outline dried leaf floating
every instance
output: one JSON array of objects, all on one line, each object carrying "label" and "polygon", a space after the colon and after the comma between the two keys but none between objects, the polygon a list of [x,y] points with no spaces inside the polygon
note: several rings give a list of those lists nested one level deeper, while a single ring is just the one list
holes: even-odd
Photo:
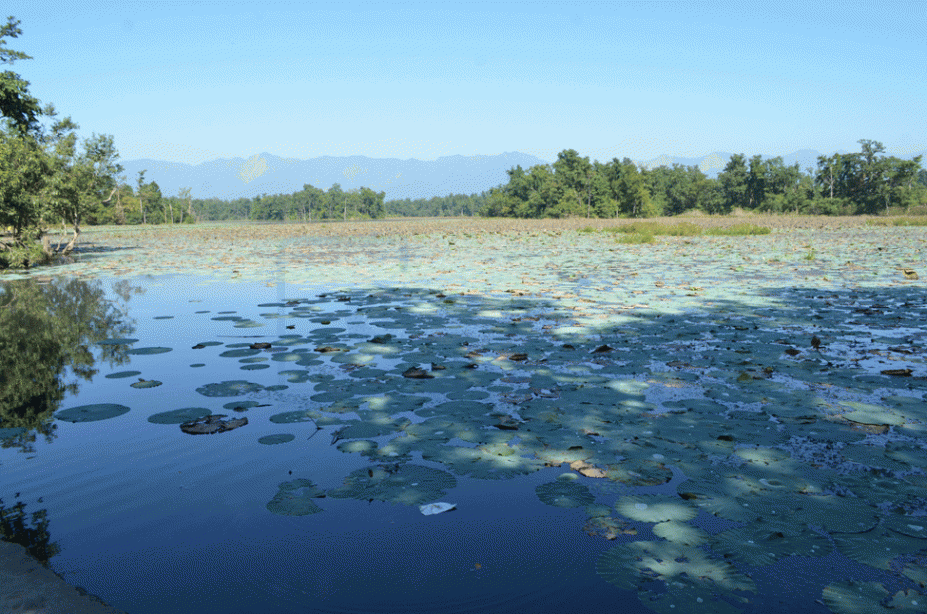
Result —
[{"label": "dried leaf floating", "polygon": [[414,379],[432,379],[434,376],[422,369],[414,367],[412,367],[404,371],[402,375],[407,378]]},{"label": "dried leaf floating", "polygon": [[269,349],[272,347],[272,343],[263,342],[258,342],[250,344],[249,349]]},{"label": "dried leaf floating", "polygon": [[903,368],[901,369],[892,369],[882,370],[881,374],[885,375],[894,376],[899,376],[904,377],[911,376],[912,370],[908,368]]},{"label": "dried leaf floating", "polygon": [[570,463],[570,468],[586,477],[595,478],[603,478],[607,477],[607,472],[597,467],[582,460],[577,460]]},{"label": "dried leaf floating", "polygon": [[434,515],[456,509],[456,504],[444,502],[438,502],[421,505],[419,506],[420,512],[424,515]]},{"label": "dried leaf floating", "polygon": [[225,420],[225,415],[218,414],[183,423],[179,426],[183,432],[193,435],[200,434],[212,434],[224,432],[232,430],[248,424],[247,417]]},{"label": "dried leaf floating", "polygon": [[919,278],[918,274],[912,269],[908,268],[901,269],[902,273],[906,279],[911,280],[918,280]]}]

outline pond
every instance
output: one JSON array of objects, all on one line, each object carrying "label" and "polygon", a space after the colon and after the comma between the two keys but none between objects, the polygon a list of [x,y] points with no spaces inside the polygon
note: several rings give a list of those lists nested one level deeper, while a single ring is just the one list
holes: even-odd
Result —
[{"label": "pond", "polygon": [[0,509],[4,538],[21,543],[64,578],[126,612],[426,612],[529,611],[718,612],[923,610],[927,580],[927,366],[924,361],[927,311],[923,282],[901,272],[923,262],[926,235],[922,229],[793,230],[759,237],[667,238],[654,245],[618,245],[612,237],[539,227],[501,233],[448,227],[417,234],[280,229],[205,229],[93,234],[76,263],[3,279],[0,310],[4,386],[0,406]]}]

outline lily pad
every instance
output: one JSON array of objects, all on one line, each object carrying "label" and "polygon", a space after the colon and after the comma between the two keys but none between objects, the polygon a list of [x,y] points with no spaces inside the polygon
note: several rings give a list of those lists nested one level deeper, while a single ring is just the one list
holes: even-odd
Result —
[{"label": "lily pad", "polygon": [[123,371],[109,374],[108,373],[105,377],[109,379],[119,379],[137,376],[141,374],[141,371]]},{"label": "lily pad", "polygon": [[98,345],[127,345],[138,342],[138,339],[130,338],[112,338],[110,339],[105,339],[97,342]]},{"label": "lily pad", "polygon": [[135,348],[127,350],[125,354],[136,355],[150,355],[166,353],[172,351],[172,348],[162,347],[147,347],[143,348]]},{"label": "lily pad", "polygon": [[212,414],[210,409],[199,407],[190,407],[164,412],[157,413],[148,417],[148,422],[156,424],[179,424],[192,421]]},{"label": "lily pad", "polygon": [[140,380],[129,385],[132,387],[138,389],[144,389],[157,387],[162,385],[162,382],[155,380]]},{"label": "lily pad", "polygon": [[115,404],[104,403],[100,404],[92,404],[79,406],[63,410],[56,413],[55,418],[73,423],[86,422],[93,422],[117,417],[130,411],[130,408],[123,405]]},{"label": "lily pad", "polygon": [[671,542],[689,546],[697,546],[706,542],[710,537],[708,533],[685,522],[673,521],[667,521],[656,524],[652,529],[654,534]]},{"label": "lily pad", "polygon": [[643,495],[639,496],[625,496],[618,500],[615,505],[616,510],[624,517],[643,522],[654,523],[672,521],[683,522],[693,519],[697,514],[697,510],[680,497],[675,497],[656,495]]},{"label": "lily pad", "polygon": [[835,614],[864,614],[884,612],[885,608],[881,607],[881,602],[889,596],[888,591],[878,582],[856,582],[850,581],[829,584],[822,590],[822,599],[827,606]]},{"label": "lily pad", "polygon": [[265,445],[275,445],[289,442],[295,439],[295,436],[291,434],[276,434],[272,435],[264,436],[258,439],[258,442]]},{"label": "lily pad", "polygon": [[308,479],[299,479],[291,481],[280,483],[278,492],[266,506],[269,511],[275,514],[290,516],[303,516],[318,513],[323,510],[312,500],[326,497],[325,492]]},{"label": "lily pad", "polygon": [[583,507],[594,503],[594,497],[587,486],[574,480],[558,479],[554,481],[538,485],[535,490],[538,497],[545,504],[557,507]]},{"label": "lily pad", "polygon": [[329,491],[330,496],[340,498],[348,498],[360,500],[375,500],[412,505],[420,505],[438,498],[457,484],[456,478],[448,472],[412,464],[404,464],[397,467],[387,467],[373,466],[359,469],[348,475],[341,487]]},{"label": "lily pad", "polygon": [[232,380],[219,383],[212,383],[196,389],[197,392],[204,396],[211,397],[233,397],[260,391],[264,389],[264,386],[243,380]]},{"label": "lily pad", "polygon": [[262,405],[258,401],[249,400],[245,401],[235,401],[224,404],[223,407],[225,409],[229,409],[237,411],[244,411],[253,407],[256,407]]}]

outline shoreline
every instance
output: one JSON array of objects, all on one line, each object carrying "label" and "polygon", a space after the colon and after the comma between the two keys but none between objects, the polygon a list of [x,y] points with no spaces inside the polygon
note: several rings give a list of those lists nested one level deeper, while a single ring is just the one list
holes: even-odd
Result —
[{"label": "shoreline", "polygon": [[24,547],[18,544],[0,540],[0,610],[6,614],[128,614],[107,604],[97,597],[68,583],[60,576],[50,569],[45,567],[30,555]]}]

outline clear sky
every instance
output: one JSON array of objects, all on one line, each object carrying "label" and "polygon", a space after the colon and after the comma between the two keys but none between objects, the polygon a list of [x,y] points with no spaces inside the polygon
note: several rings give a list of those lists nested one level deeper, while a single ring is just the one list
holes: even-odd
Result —
[{"label": "clear sky", "polygon": [[716,151],[779,156],[803,149],[859,151],[858,139],[881,140],[890,154],[905,155],[927,149],[927,2],[722,1],[680,2],[349,2],[101,1],[7,0],[0,12],[20,18],[23,35],[6,45],[34,57],[11,67],[31,83],[31,92],[80,124],[82,135],[112,134],[123,159],[150,158],[189,163],[265,152],[300,159],[351,154],[431,160],[441,156],[525,152],[550,161],[567,147],[604,162],[614,157],[647,160],[663,154],[696,157]]}]

